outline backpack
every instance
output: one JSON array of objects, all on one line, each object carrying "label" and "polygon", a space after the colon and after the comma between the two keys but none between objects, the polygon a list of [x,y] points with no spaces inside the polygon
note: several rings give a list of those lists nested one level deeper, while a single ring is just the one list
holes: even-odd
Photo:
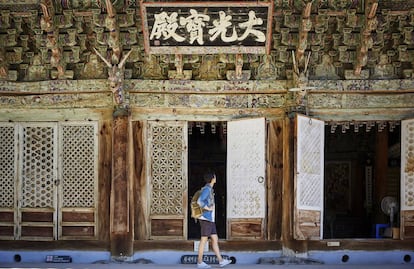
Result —
[{"label": "backpack", "polygon": [[191,200],[191,205],[190,203],[191,209],[191,217],[195,219],[196,220],[201,217],[203,213],[203,209],[201,208],[197,202],[202,191],[202,189],[201,189],[197,191],[196,191],[193,196]]}]

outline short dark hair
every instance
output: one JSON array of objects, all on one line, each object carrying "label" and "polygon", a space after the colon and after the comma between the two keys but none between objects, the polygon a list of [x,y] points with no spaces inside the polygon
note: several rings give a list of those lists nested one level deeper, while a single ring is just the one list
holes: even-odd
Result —
[{"label": "short dark hair", "polygon": [[206,172],[204,175],[204,179],[205,183],[210,183],[215,176],[216,176],[214,172],[210,171]]}]

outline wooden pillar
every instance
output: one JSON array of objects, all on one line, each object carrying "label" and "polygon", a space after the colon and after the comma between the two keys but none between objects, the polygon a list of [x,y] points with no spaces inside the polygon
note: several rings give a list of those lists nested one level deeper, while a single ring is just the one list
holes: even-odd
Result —
[{"label": "wooden pillar", "polygon": [[283,159],[283,153],[284,123],[283,119],[281,120],[271,120],[268,125],[268,173],[269,177],[268,182],[267,199],[268,203],[267,238],[269,240],[281,240],[282,206],[282,191],[284,170]]},{"label": "wooden pillar", "polygon": [[293,215],[295,203],[294,190],[294,173],[296,170],[294,166],[296,158],[296,146],[295,144],[297,140],[295,131],[296,125],[295,117],[292,115],[294,117],[288,117],[284,119],[283,138],[283,175],[282,198],[282,256],[295,256],[299,253],[307,253],[308,249],[308,240],[295,240],[293,226],[294,228],[294,217]]},{"label": "wooden pillar", "polygon": [[283,169],[282,204],[282,240],[286,243],[293,239],[293,203],[294,199],[293,190],[293,174],[292,169],[294,162],[294,149],[293,145],[294,141],[293,133],[295,121],[289,118],[284,119],[283,134]]},{"label": "wooden pillar", "polygon": [[374,184],[374,195],[375,199],[374,206],[374,213],[376,217],[376,223],[387,223],[388,221],[384,214],[381,210],[381,201],[384,196],[386,196],[387,192],[388,153],[388,133],[385,129],[381,132],[377,131],[376,138],[375,154],[374,175],[375,179]]},{"label": "wooden pillar", "polygon": [[98,218],[99,220],[98,225],[98,233],[99,231],[98,239],[102,241],[109,242],[110,238],[110,234],[108,228],[110,225],[110,205],[109,201],[110,197],[112,176],[111,174],[112,168],[112,123],[113,123],[112,119],[102,121],[99,132],[100,139],[99,144],[99,174],[98,178],[99,183]]},{"label": "wooden pillar", "polygon": [[133,236],[130,215],[130,190],[128,167],[128,151],[129,129],[129,110],[117,110],[114,114],[113,122],[112,149],[112,181],[111,188],[110,211],[110,229],[111,251],[111,256],[115,259],[125,259],[133,255]]},{"label": "wooden pillar", "polygon": [[132,217],[133,217],[134,221],[134,240],[143,240],[148,239],[148,229],[147,225],[150,223],[146,214],[144,214],[146,205],[148,202],[146,198],[147,197],[146,186],[146,179],[144,175],[144,164],[145,160],[144,153],[144,144],[143,137],[144,127],[144,123],[140,121],[135,121],[131,124],[132,126],[132,143],[131,147],[133,152],[132,156],[133,164],[133,170],[131,175],[133,184],[133,209],[134,213]]}]

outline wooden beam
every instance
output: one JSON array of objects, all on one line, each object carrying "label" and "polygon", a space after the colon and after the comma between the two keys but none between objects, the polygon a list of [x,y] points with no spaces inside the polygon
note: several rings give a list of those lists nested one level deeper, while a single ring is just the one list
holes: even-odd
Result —
[{"label": "wooden beam", "polygon": [[411,118],[414,116],[413,111],[413,107],[409,108],[402,109],[398,108],[385,108],[377,109],[379,108],[365,109],[334,109],[328,108],[314,109],[310,108],[310,115],[314,115],[316,118],[327,121],[333,121],[337,120],[342,121],[363,121],[380,120],[399,121],[406,118]]},{"label": "wooden beam", "polygon": [[102,108],[75,108],[71,109],[61,108],[63,109],[55,108],[26,108],[18,109],[8,108],[6,109],[0,109],[0,121],[6,122],[9,121],[13,122],[24,121],[39,121],[40,119],[43,121],[69,121],[67,120],[76,121],[90,121],[111,119],[112,115],[112,109]]},{"label": "wooden beam", "polygon": [[251,109],[227,109],[205,108],[201,109],[193,108],[132,108],[132,120],[177,120],[200,121],[227,121],[233,119],[238,119],[246,117],[266,117],[267,119],[284,117],[286,113],[284,109],[280,108],[263,109],[259,108]]}]

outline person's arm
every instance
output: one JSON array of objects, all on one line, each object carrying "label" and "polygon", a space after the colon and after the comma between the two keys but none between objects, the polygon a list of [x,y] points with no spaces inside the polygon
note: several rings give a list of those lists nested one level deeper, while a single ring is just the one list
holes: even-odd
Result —
[{"label": "person's arm", "polygon": [[214,209],[208,205],[208,200],[210,193],[209,189],[206,187],[205,189],[204,187],[197,202],[203,210],[211,211]]}]

